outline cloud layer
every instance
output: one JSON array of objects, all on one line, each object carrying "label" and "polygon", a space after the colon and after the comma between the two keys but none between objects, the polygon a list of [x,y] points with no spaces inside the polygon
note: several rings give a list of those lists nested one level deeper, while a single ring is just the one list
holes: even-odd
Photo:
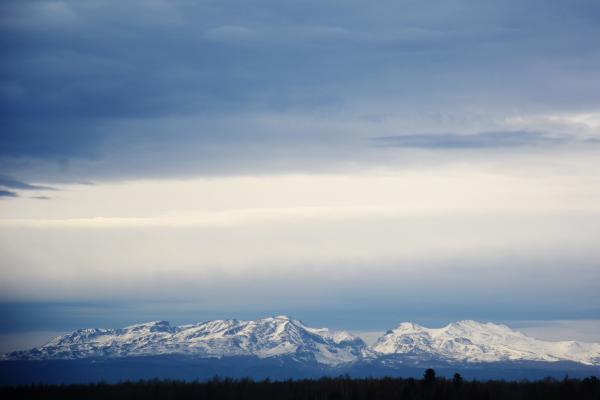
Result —
[{"label": "cloud layer", "polygon": [[471,149],[490,148],[494,149],[507,147],[549,146],[561,144],[569,139],[562,137],[558,137],[546,135],[538,132],[518,131],[511,131],[507,132],[483,132],[472,134],[459,134],[453,133],[408,135],[377,137],[372,139],[377,143],[384,146],[414,148],[437,149]]},{"label": "cloud layer", "polygon": [[[458,0],[436,2],[383,0],[367,6],[361,1],[186,1],[140,0],[124,2],[7,0],[0,3],[0,260],[0,320],[28,322],[18,315],[45,318],[44,329],[59,330],[72,323],[94,325],[93,318],[124,322],[128,315],[194,321],[216,317],[254,317],[282,313],[356,329],[387,328],[400,320],[507,319],[599,318],[598,282],[600,193],[600,3],[594,0],[477,2]],[[60,318],[75,309],[71,323]]]},{"label": "cloud layer", "polygon": [[[141,315],[160,317],[143,303],[165,302],[162,313],[174,313],[185,321],[214,317],[256,315],[285,312],[323,320],[334,317],[347,326],[362,329],[417,317],[430,320],[470,318],[485,319],[598,318],[597,296],[599,217],[597,176],[502,175],[474,171],[470,168],[455,169],[439,168],[427,172],[390,174],[276,176],[145,181],[86,186],[65,186],[52,201],[42,203],[22,201],[3,204],[0,222],[0,253],[3,259],[2,302],[70,303],[85,302],[112,308],[134,307]],[[178,304],[189,304],[183,313]]]},{"label": "cloud layer", "polygon": [[[335,170],[351,165],[395,164],[396,156],[378,153],[371,146],[371,137],[396,136],[395,145],[434,149],[465,147],[500,149],[530,144],[571,143],[572,136],[598,138],[598,132],[573,116],[577,113],[597,115],[600,54],[595,38],[600,36],[599,9],[596,1],[496,2],[476,5],[458,0],[432,5],[414,1],[385,1],[366,9],[361,2],[310,1],[285,6],[270,0],[242,8],[234,1],[189,3],[156,0],[115,5],[96,2],[66,1],[35,2],[3,1],[0,28],[3,56],[0,66],[0,169],[21,180],[78,181],[162,176],[238,174]],[[538,118],[536,126],[527,123]]]}]

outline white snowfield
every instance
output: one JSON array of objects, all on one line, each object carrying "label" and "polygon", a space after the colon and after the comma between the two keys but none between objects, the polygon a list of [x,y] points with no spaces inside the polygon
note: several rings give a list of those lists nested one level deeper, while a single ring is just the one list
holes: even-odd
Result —
[{"label": "white snowfield", "polygon": [[312,355],[318,363],[332,366],[353,361],[360,357],[366,345],[363,340],[345,332],[333,332],[326,329],[316,329],[305,326],[302,322],[282,316],[253,321],[231,320],[217,320],[192,325],[172,326],[167,321],[158,321],[135,325],[120,329],[82,329],[56,338],[41,347],[26,351],[9,353],[4,359],[73,359],[97,357],[117,357],[151,355],[181,354],[209,358],[216,358],[232,356],[255,356],[261,358],[288,355]]},{"label": "white snowfield", "polygon": [[135,325],[120,329],[83,329],[55,338],[43,346],[26,351],[12,352],[1,357],[5,360],[18,360],[78,359],[85,358],[180,354],[204,358],[217,358],[233,356],[254,356],[260,358],[288,356],[304,362],[313,362],[333,367],[366,359],[371,360],[384,356],[437,358],[452,362],[465,362],[470,363],[512,361],[571,361],[589,365],[600,365],[600,344],[569,341],[557,342],[542,341],[527,336],[504,325],[471,321],[460,321],[438,329],[430,329],[411,323],[403,323],[380,338],[374,346],[368,347],[363,340],[348,333],[308,327],[301,322],[285,316],[280,316],[253,321],[231,320],[217,320],[192,325],[172,326],[166,321],[158,321]]},{"label": "white snowfield", "polygon": [[402,323],[396,328],[388,332],[377,341],[373,348],[376,353],[385,355],[394,354],[430,354],[449,361],[466,362],[485,362],[516,361],[520,360],[553,362],[560,361],[572,361],[589,365],[600,365],[600,344],[569,341],[552,342],[535,339],[503,325],[466,320],[449,324],[443,328],[432,329],[408,322]]}]

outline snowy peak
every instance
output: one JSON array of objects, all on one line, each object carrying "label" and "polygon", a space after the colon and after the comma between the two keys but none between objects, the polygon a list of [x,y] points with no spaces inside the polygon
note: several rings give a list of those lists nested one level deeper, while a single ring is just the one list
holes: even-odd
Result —
[{"label": "snowy peak", "polygon": [[236,356],[247,356],[260,358],[287,357],[302,363],[315,363],[334,367],[364,360],[369,362],[375,359],[420,362],[440,360],[452,363],[472,363],[518,361],[570,361],[590,365],[600,365],[600,344],[584,343],[571,341],[553,342],[537,340],[503,325],[466,320],[452,323],[442,328],[433,329],[409,322],[404,322],[380,337],[374,346],[368,347],[363,340],[347,332],[330,330],[326,328],[313,328],[286,316],[278,316],[254,320],[216,320],[181,326],[172,326],[166,321],[156,321],[138,324],[118,329],[81,329],[58,337],[35,349],[7,354],[2,359],[44,360],[49,359],[73,359],[107,357],[123,357],[178,354],[201,358],[218,358]]},{"label": "snowy peak", "polygon": [[72,359],[102,357],[122,357],[148,355],[181,354],[204,358],[235,356],[251,356],[262,358],[281,356],[288,356],[301,361],[311,360],[321,364],[334,365],[353,362],[359,358],[367,346],[362,340],[346,332],[332,332],[325,328],[320,329],[307,327],[301,322],[285,316],[276,316],[252,321],[230,320],[217,320],[182,326],[171,326],[167,321],[157,321],[133,325],[119,329],[83,329],[55,338],[43,346],[29,351],[15,352],[4,357],[10,359]]},{"label": "snowy peak", "polygon": [[334,365],[353,361],[357,359],[366,345],[362,340],[346,332],[332,332],[325,328],[320,329],[307,327],[300,321],[292,319],[286,316],[276,316],[252,321],[220,320],[194,325],[181,330],[178,334],[182,342],[189,343],[206,354],[217,356],[238,355],[252,355],[263,358],[286,355],[314,358],[319,363]]},{"label": "snowy peak", "polygon": [[141,332],[172,332],[177,328],[172,327],[168,321],[154,321],[150,322],[132,325],[122,329],[134,332],[136,331]]},{"label": "snowy peak", "polygon": [[600,364],[600,344],[572,342],[553,342],[538,340],[527,336],[504,325],[466,320],[449,324],[443,328],[433,329],[427,328],[411,323],[402,323],[398,327],[382,336],[373,347],[374,352],[383,355],[411,356],[419,355],[424,358],[429,357],[441,358],[451,362],[490,362],[523,360],[534,361],[572,361],[590,365]]},{"label": "snowy peak", "polygon": [[486,323],[470,320],[464,320],[448,324],[448,325],[441,329],[447,332],[457,334],[470,334],[474,332],[486,333],[492,335],[524,335],[521,333],[516,331],[505,325],[492,323]]},{"label": "snowy peak", "polygon": [[427,328],[424,328],[424,327],[414,323],[410,322],[402,322],[392,331],[403,332],[420,332]]}]

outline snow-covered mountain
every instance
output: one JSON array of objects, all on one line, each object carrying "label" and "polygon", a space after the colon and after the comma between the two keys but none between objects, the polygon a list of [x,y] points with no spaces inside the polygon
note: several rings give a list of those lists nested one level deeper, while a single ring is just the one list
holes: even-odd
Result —
[{"label": "snow-covered mountain", "polygon": [[158,321],[135,325],[120,329],[82,329],[56,338],[41,347],[26,351],[13,352],[4,356],[4,360],[41,360],[74,359],[105,357],[113,358],[120,357],[179,354],[205,358],[218,358],[232,356],[254,356],[260,358],[267,358],[281,356],[289,356],[301,361],[312,362],[332,366],[353,362],[361,357],[367,346],[363,340],[345,332],[337,332],[305,326],[302,322],[283,316],[278,316],[254,321],[230,320],[216,320],[197,324],[181,326],[171,326],[167,321]]},{"label": "snow-covered mountain", "polygon": [[452,323],[443,328],[433,329],[407,322],[386,333],[370,348],[363,340],[348,333],[308,327],[301,322],[285,316],[279,316],[252,321],[232,320],[218,320],[183,326],[172,326],[166,321],[149,322],[118,329],[83,329],[55,338],[43,346],[26,351],[13,352],[3,356],[2,360],[75,360],[92,358],[115,359],[140,356],[182,355],[202,359],[224,359],[235,356],[274,360],[284,358],[305,366],[320,366],[324,368],[358,367],[378,365],[385,367],[403,365],[421,366],[436,362],[448,365],[490,364],[523,361],[550,363],[565,361],[591,366],[600,366],[600,344],[569,341],[555,342],[538,340],[503,325],[465,321]]},{"label": "snow-covered mountain", "polygon": [[378,355],[395,355],[400,358],[421,359],[441,359],[449,362],[472,363],[481,363],[513,361],[538,361],[547,362],[570,361],[588,365],[600,365],[600,344],[569,341],[554,342],[538,340],[511,329],[507,326],[490,323],[482,323],[468,320],[452,323],[440,329],[431,329],[409,322],[402,323],[397,327],[383,335],[371,349]]}]

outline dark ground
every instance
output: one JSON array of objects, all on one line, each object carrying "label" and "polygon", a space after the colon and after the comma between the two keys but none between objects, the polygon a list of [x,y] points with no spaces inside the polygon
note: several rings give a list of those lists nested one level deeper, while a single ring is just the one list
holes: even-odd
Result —
[{"label": "dark ground", "polygon": [[535,381],[466,381],[459,376],[449,379],[432,377],[431,373],[422,379],[404,378],[376,378],[355,379],[347,377],[278,381],[241,379],[239,380],[215,378],[205,382],[189,382],[156,380],[110,384],[103,383],[76,385],[34,385],[0,388],[0,398],[5,399],[194,399],[280,399],[284,400],[306,399],[317,400],[334,399],[338,400],[387,399],[483,399],[487,400],[504,399],[543,400],[564,399],[579,399],[600,400],[600,380],[594,377],[582,379],[547,379]]}]

